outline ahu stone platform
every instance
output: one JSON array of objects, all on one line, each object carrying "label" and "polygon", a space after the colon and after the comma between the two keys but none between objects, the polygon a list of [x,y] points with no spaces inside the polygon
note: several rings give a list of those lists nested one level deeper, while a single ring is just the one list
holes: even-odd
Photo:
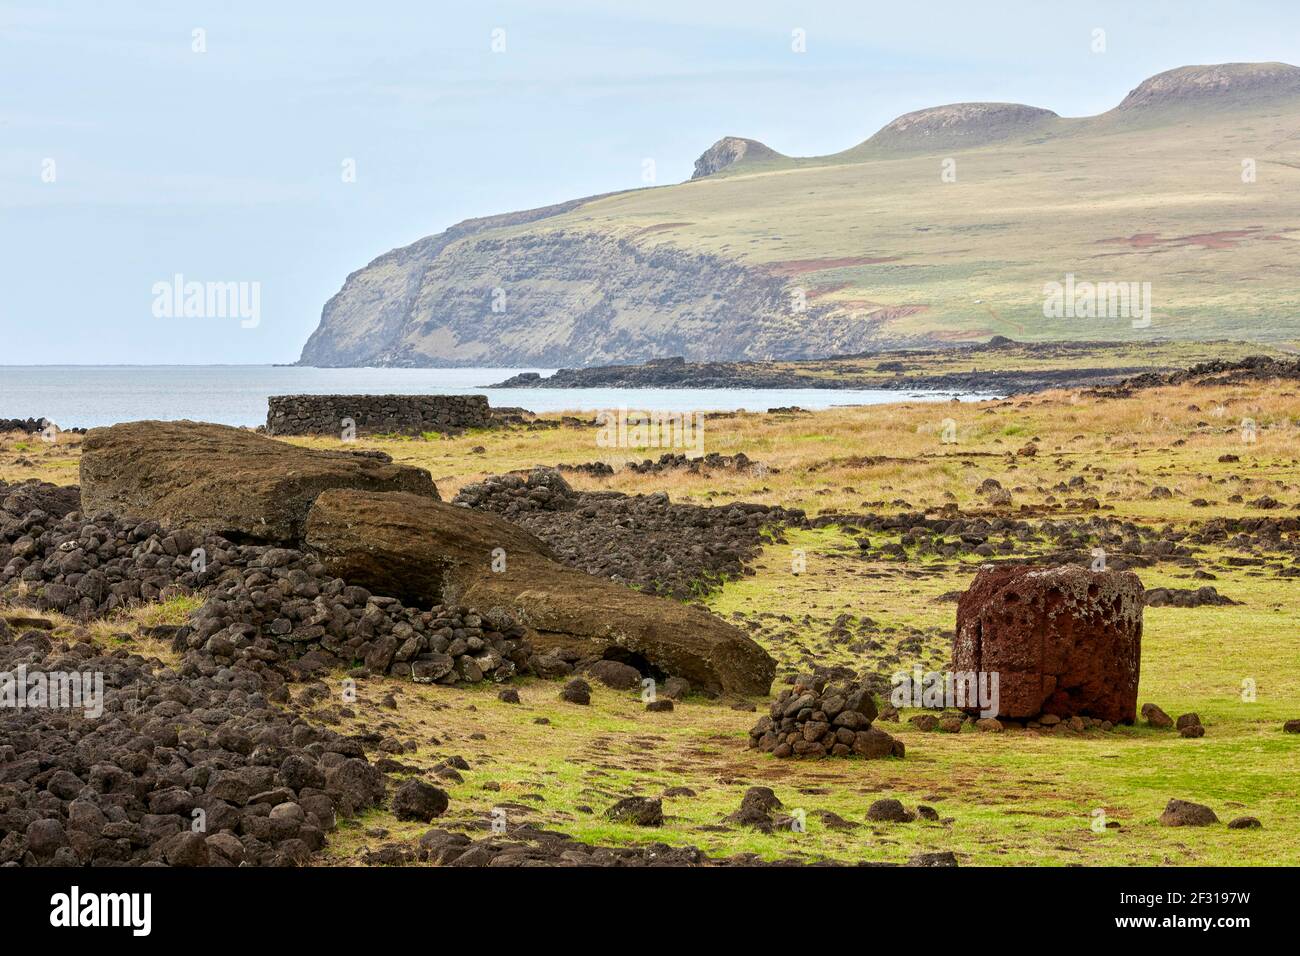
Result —
[{"label": "ahu stone platform", "polygon": [[338,437],[343,435],[390,434],[418,435],[427,432],[457,434],[473,428],[492,427],[493,417],[487,398],[481,395],[323,395],[269,396],[268,401],[267,433],[273,435],[325,435]]}]

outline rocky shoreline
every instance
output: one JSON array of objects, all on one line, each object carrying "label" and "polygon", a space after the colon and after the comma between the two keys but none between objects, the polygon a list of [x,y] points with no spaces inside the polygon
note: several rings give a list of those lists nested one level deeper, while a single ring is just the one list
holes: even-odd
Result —
[{"label": "rocky shoreline", "polygon": [[[1142,374],[1175,372],[1173,367],[1107,367],[1073,363],[1067,368],[1015,368],[1011,359],[1006,368],[934,373],[925,372],[925,361],[1005,351],[1037,358],[1088,352],[1113,347],[1114,343],[1079,343],[1025,344],[996,336],[987,343],[940,350],[895,351],[832,356],[822,359],[763,362],[750,361],[690,363],[679,357],[651,359],[643,363],[563,369],[546,378],[535,372],[521,373],[487,388],[567,389],[572,388],[677,388],[887,390],[921,390],[994,396],[1031,393],[1051,389],[1111,385]],[[876,372],[840,367],[865,358],[875,363]]]}]

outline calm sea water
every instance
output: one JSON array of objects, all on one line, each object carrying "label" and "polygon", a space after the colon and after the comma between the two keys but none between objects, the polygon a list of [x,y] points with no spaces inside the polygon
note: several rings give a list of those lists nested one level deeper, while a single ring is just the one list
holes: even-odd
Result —
[{"label": "calm sea water", "polygon": [[552,374],[548,369],[332,369],[260,366],[0,366],[0,418],[49,418],[62,428],[100,426],[139,419],[188,419],[244,426],[265,424],[268,396],[280,394],[486,394],[492,406],[519,406],[538,412],[614,409],[678,411],[753,410],[795,405],[808,409],[917,400],[949,400],[955,393],[885,390],[769,389],[483,389],[524,370]]}]

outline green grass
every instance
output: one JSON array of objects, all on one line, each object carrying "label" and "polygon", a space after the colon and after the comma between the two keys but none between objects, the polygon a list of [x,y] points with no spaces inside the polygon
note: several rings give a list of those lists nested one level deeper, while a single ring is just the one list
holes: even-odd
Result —
[{"label": "green grass", "polygon": [[[1140,701],[1155,701],[1173,715],[1196,710],[1208,729],[1200,741],[1141,726],[1077,735],[963,732],[960,736],[921,732],[906,722],[885,726],[908,745],[906,760],[783,762],[748,749],[745,732],[757,716],[694,697],[670,714],[646,714],[635,696],[595,686],[590,709],[561,703],[554,683],[526,681],[522,709],[495,701],[495,689],[435,690],[392,681],[363,685],[363,700],[399,687],[402,698],[395,724],[436,727],[441,744],[419,749],[417,763],[459,752],[472,764],[464,783],[450,786],[454,810],[443,826],[483,825],[494,807],[537,793],[545,799],[532,811],[509,811],[510,820],[560,829],[589,844],[689,843],[717,856],[750,851],[766,858],[902,861],[923,850],[953,850],[966,865],[1293,865],[1300,860],[1300,831],[1294,787],[1297,739],[1280,731],[1300,698],[1300,663],[1295,652],[1300,606],[1275,579],[1250,577],[1242,568],[1219,576],[1215,587],[1243,604],[1224,608],[1151,608],[1146,612]],[[708,603],[722,617],[789,613],[811,644],[844,609],[854,609],[886,628],[951,630],[956,606],[932,599],[969,582],[975,562],[960,562],[947,574],[917,581],[849,574],[840,555],[857,549],[838,528],[787,532],[788,544],[768,546],[758,564],[758,575],[727,584]],[[771,785],[788,808],[805,810],[808,832],[713,831],[751,785]],[[665,799],[666,826],[646,829],[607,822],[601,812],[625,794],[658,795],[671,786],[689,786],[696,796]],[[952,823],[864,824],[865,809],[885,795],[933,807]],[[1172,796],[1210,804],[1223,820],[1216,828],[1170,829],[1156,820]],[[332,843],[331,858],[340,862],[381,841],[354,827]],[[1142,569],[1147,586],[1190,586],[1176,569]],[[830,811],[863,826],[843,833],[824,826],[817,812]],[[1263,820],[1265,831],[1229,831],[1227,820],[1247,813]],[[808,571],[796,577],[789,568],[794,549],[806,550]],[[1120,827],[1095,833],[1090,826],[1098,808]],[[1257,701],[1241,700],[1241,680],[1256,679]],[[423,827],[394,827],[383,813],[373,816],[396,837]],[[425,713],[422,705],[435,699],[451,709]],[[362,712],[357,725],[371,726],[375,717]],[[489,779],[502,785],[499,793],[482,788]],[[783,644],[768,645],[782,661]]]}]

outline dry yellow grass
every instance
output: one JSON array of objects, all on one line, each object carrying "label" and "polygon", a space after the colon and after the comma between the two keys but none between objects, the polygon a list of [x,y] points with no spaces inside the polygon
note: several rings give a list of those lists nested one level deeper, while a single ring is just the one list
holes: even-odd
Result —
[{"label": "dry yellow grass", "polygon": [[[1288,494],[1300,481],[1294,465],[1300,460],[1300,400],[1296,383],[1203,389],[1187,386],[1152,389],[1128,399],[1100,399],[1077,392],[1052,392],[1004,401],[894,404],[840,408],[791,416],[745,413],[707,418],[704,451],[732,455],[740,451],[767,467],[767,473],[712,472],[707,481],[684,471],[645,475],[623,470],[606,479],[570,474],[574,487],[636,492],[666,491],[675,500],[705,504],[741,500],[809,509],[810,514],[862,510],[901,511],[900,499],[916,510],[955,501],[963,509],[984,507],[974,488],[990,474],[1024,492],[1013,492],[1013,510],[1023,504],[1044,507],[1054,485],[1086,465],[1104,469],[1104,503],[1120,504],[1124,515],[1151,521],[1185,519],[1191,498],[1218,499],[1214,514],[1254,514],[1247,504],[1226,501],[1232,495]],[[360,439],[358,446],[386,450],[397,461],[429,468],[445,498],[488,475],[540,465],[603,461],[617,468],[627,461],[656,458],[669,448],[608,449],[597,445],[598,428],[587,428],[487,431],[431,441],[416,439]],[[327,439],[290,439],[320,449],[358,447]],[[1175,490],[1173,499],[1152,500],[1145,497],[1156,483]],[[1242,419],[1255,422],[1255,442],[1242,441]],[[943,443],[945,419],[951,419],[957,443]],[[1034,458],[1015,454],[1031,441],[1039,448]],[[1219,463],[1218,457],[1238,454],[1240,463]]]}]

